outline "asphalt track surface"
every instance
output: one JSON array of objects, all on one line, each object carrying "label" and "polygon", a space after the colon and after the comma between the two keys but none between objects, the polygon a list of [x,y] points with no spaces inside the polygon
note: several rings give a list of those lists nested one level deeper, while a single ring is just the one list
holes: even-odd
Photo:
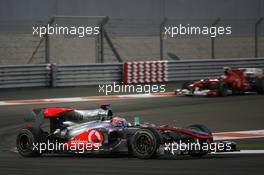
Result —
[{"label": "asphalt track surface", "polygon": [[[73,103],[50,104],[34,105],[0,106],[0,170],[1,174],[33,174],[37,175],[46,174],[89,174],[93,175],[100,174],[241,174],[263,174],[264,170],[264,154],[223,155],[209,155],[202,158],[192,158],[188,156],[174,157],[159,157],[158,159],[144,160],[140,160],[136,158],[117,155],[111,156],[82,156],[48,155],[37,158],[24,158],[20,156],[14,151],[16,134],[19,129],[24,126],[23,118],[29,114],[32,108],[52,106],[66,106],[82,108],[94,108],[98,102],[77,102]],[[184,126],[200,123],[204,124],[211,128],[213,132],[232,131],[251,130],[264,129],[264,96],[254,95],[245,95],[221,98],[183,97],[164,97],[156,98],[115,100],[106,102],[111,104],[116,116],[126,117],[128,120],[132,120],[134,116],[140,116],[142,120],[158,124],[175,123],[175,125]],[[96,95],[96,88],[67,88],[63,89],[36,89],[14,90],[2,90],[0,93],[1,100],[22,99],[28,99],[75,96],[81,96]],[[262,139],[250,139],[242,141],[245,143],[259,142],[264,143]]]}]

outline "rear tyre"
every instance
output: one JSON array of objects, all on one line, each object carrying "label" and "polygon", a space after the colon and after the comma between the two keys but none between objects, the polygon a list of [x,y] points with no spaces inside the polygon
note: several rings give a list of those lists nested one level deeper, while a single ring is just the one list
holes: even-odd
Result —
[{"label": "rear tyre", "polygon": [[220,97],[224,97],[228,95],[228,88],[227,84],[222,81],[221,80],[218,84],[219,94]]},{"label": "rear tyre", "polygon": [[259,79],[256,79],[256,92],[259,94],[264,94],[264,78],[263,77]]},{"label": "rear tyre", "polygon": [[17,136],[16,143],[17,149],[20,155],[21,155],[24,157],[35,157],[39,156],[44,153],[42,152],[41,152],[33,145],[37,146],[36,145],[43,142],[44,140],[45,134],[41,129],[39,133],[36,133],[33,129],[29,128],[25,128],[20,130]]},{"label": "rear tyre", "polygon": [[158,133],[155,129],[151,128],[145,128],[141,129],[138,129],[140,130],[136,131],[131,140],[131,147],[133,154],[137,157],[141,159],[147,159],[155,157],[158,147],[159,149],[160,142],[160,138]]},{"label": "rear tyre", "polygon": [[[204,125],[199,124],[196,124],[189,126],[188,129],[193,129],[204,132],[208,133],[208,135],[212,136],[212,134],[211,130]],[[200,157],[204,156],[208,154],[208,151],[205,151],[201,150],[197,152],[196,151],[194,152],[190,152],[190,155],[193,157]],[[201,146],[204,142],[205,143],[209,144],[213,142],[213,139],[208,139],[206,140],[200,140],[200,141]]]}]

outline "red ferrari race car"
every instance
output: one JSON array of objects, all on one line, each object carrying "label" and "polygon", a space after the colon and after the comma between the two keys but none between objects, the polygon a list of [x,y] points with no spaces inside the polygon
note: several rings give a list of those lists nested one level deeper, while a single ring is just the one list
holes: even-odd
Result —
[{"label": "red ferrari race car", "polygon": [[206,127],[202,125],[192,125],[185,128],[169,126],[165,125],[161,126],[157,126],[153,124],[145,123],[141,123],[137,116],[132,124],[124,118],[118,117],[113,117],[112,111],[108,105],[101,105],[98,109],[88,110],[69,108],[52,108],[34,109],[32,113],[32,117],[27,118],[27,123],[26,127],[20,130],[17,136],[16,142],[18,152],[24,157],[33,157],[42,155],[44,153],[68,153],[81,154],[79,153],[90,154],[94,153],[130,154],[143,159],[151,158],[156,155],[162,154],[202,156],[212,152],[227,151],[236,151],[236,145],[232,142],[213,142],[213,137],[211,131]]},{"label": "red ferrari race car", "polygon": [[175,92],[177,95],[190,96],[225,96],[233,94],[241,94],[248,93],[252,92],[260,94],[264,94],[264,80],[263,73],[262,69],[254,68],[244,68],[232,69],[229,67],[224,67],[224,75],[217,77],[213,77],[199,80],[192,82],[186,82],[183,84],[181,89],[176,89]]}]

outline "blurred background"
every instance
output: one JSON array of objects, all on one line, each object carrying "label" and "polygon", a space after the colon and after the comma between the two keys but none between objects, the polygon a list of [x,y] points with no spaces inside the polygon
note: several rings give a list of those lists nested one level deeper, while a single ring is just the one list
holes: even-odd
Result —
[{"label": "blurred background", "polygon": [[[240,58],[263,57],[264,53],[264,6],[264,0],[144,0],[44,0],[29,0],[25,1],[17,0],[0,0],[0,65],[29,64],[49,63],[70,64],[111,63],[129,61],[154,60],[176,60],[199,59],[230,58]],[[85,26],[97,25],[102,28],[101,35],[92,36],[81,38],[72,36],[54,35],[40,37],[36,35],[32,35],[32,26],[44,26],[51,22],[55,24],[66,26],[74,25]],[[217,37],[213,39],[208,36],[197,35],[181,36],[173,38],[164,37],[163,26],[177,26],[180,24],[189,24],[195,26],[232,26],[232,35]]]}]

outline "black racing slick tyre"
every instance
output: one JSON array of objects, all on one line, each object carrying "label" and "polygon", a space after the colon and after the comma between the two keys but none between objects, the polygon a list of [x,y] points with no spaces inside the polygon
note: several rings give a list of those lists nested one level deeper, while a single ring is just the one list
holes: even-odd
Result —
[{"label": "black racing slick tyre", "polygon": [[35,157],[39,156],[43,154],[43,152],[40,152],[37,145],[39,145],[39,143],[44,143],[44,139],[45,135],[43,131],[40,130],[38,133],[31,128],[24,128],[20,130],[17,136],[16,143],[18,153],[24,157]]},{"label": "black racing slick tyre", "polygon": [[141,159],[147,159],[155,157],[158,147],[159,149],[160,142],[160,138],[158,133],[155,129],[151,128],[144,128],[136,131],[131,140],[131,148],[134,155],[135,156]]},{"label": "black racing slick tyre", "polygon": [[219,94],[220,97],[226,97],[228,94],[228,88],[227,84],[222,81],[221,80],[218,84]]},{"label": "black racing slick tyre", "polygon": [[263,77],[259,79],[256,79],[256,92],[259,94],[264,94],[264,78]]}]

